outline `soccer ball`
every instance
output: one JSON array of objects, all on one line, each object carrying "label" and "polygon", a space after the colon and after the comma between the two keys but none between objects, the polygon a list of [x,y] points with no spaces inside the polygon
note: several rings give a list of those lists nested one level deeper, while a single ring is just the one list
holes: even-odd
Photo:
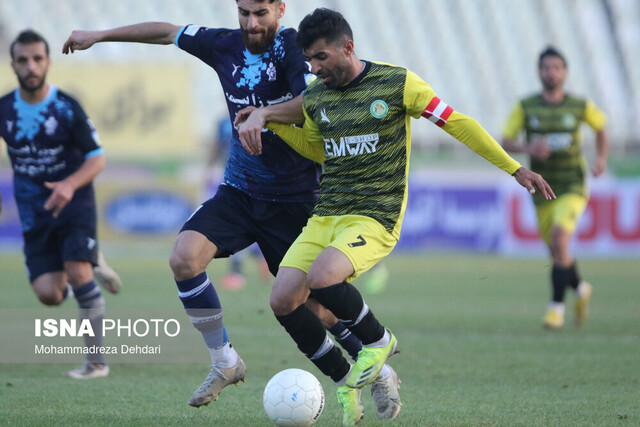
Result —
[{"label": "soccer ball", "polygon": [[311,426],[321,414],[324,407],[324,391],[318,379],[312,374],[304,370],[292,368],[284,370],[273,376],[266,386],[263,395],[263,405],[268,416],[277,426]]}]

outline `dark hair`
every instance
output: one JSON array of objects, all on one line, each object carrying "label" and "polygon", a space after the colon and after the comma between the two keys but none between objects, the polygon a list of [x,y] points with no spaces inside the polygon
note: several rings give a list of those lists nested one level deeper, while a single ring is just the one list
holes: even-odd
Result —
[{"label": "dark hair", "polygon": [[324,8],[317,8],[312,13],[305,16],[299,25],[297,38],[297,42],[303,50],[307,49],[319,39],[325,39],[327,43],[331,43],[343,38],[353,40],[353,34],[350,26],[342,14],[336,11]]},{"label": "dark hair", "polygon": [[30,44],[40,42],[44,42],[45,46],[47,57],[49,56],[49,46],[47,41],[38,33],[31,29],[27,29],[19,33],[15,40],[11,43],[10,48],[10,54],[12,59],[14,59],[13,54],[14,46],[19,43],[22,44]]},{"label": "dark hair", "polygon": [[553,46],[548,46],[540,53],[538,63],[538,67],[541,68],[543,60],[547,57],[556,57],[561,59],[565,68],[567,67],[567,63],[565,58],[563,54]]}]

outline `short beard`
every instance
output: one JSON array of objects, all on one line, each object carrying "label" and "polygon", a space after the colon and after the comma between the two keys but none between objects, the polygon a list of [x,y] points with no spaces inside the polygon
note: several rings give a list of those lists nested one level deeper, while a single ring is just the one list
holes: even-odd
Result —
[{"label": "short beard", "polygon": [[268,28],[264,34],[264,36],[258,41],[254,41],[250,38],[248,30],[241,29],[243,43],[250,53],[255,54],[260,54],[264,53],[273,42],[278,29],[274,28]]},{"label": "short beard", "polygon": [[35,86],[31,86],[27,84],[26,80],[21,79],[23,78],[18,77],[19,84],[22,89],[28,92],[35,92],[42,88],[44,85],[46,81],[46,73],[39,81]]}]

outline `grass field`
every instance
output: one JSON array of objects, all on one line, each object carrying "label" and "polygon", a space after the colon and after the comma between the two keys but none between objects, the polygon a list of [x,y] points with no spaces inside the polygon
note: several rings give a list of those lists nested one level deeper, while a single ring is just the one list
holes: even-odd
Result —
[{"label": "grass field", "polygon": [[[606,260],[582,260],[581,273],[595,285],[590,319],[582,329],[573,328],[570,306],[567,325],[563,331],[552,332],[541,329],[541,319],[548,297],[548,261],[505,259],[487,256],[394,254],[389,260],[390,284],[385,293],[365,297],[380,319],[398,335],[401,353],[391,359],[402,380],[403,410],[394,424],[406,426],[591,426],[640,425],[640,287],[638,261]],[[0,425],[84,425],[149,426],[159,425],[236,426],[270,425],[262,407],[262,391],[271,375],[282,369],[295,366],[315,373],[324,386],[327,404],[317,426],[339,426],[342,414],[335,398],[335,386],[306,360],[274,319],[267,304],[270,284],[259,281],[253,261],[246,262],[251,284],[242,291],[220,291],[230,337],[249,367],[246,384],[225,389],[217,402],[198,410],[185,403],[209,371],[205,364],[113,364],[109,379],[77,382],[61,375],[73,365],[0,364]],[[127,283],[121,295],[106,295],[108,308],[131,309],[175,309],[180,306],[163,249],[151,254],[107,252],[108,257]],[[0,308],[42,308],[27,285],[21,256],[0,253],[2,292]],[[389,425],[378,420],[367,389],[363,394],[366,415],[362,425]],[[208,272],[215,280],[227,269],[224,262]],[[196,340],[187,352],[207,352],[202,343]]]}]

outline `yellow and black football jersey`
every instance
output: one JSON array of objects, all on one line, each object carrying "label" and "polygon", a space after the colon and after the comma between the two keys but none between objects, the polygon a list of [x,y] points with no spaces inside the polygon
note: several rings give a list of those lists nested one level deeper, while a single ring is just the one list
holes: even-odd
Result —
[{"label": "yellow and black football jersey", "polygon": [[415,74],[405,68],[377,62],[365,62],[365,69],[348,85],[338,88],[329,88],[318,78],[304,91],[303,108],[306,120],[303,129],[272,123],[267,126],[303,155],[323,164],[320,198],[312,214],[321,216],[362,215],[374,218],[398,239],[407,199],[407,187],[410,147],[410,119],[424,116],[509,173],[513,173],[521,166],[508,156],[475,120],[456,112],[437,97],[432,88]]},{"label": "yellow and black football jersey", "polygon": [[[603,130],[606,118],[603,112],[596,107],[594,103],[583,98],[567,95],[560,104],[549,104],[545,102],[541,95],[537,94],[523,99],[516,104],[509,117],[503,133],[504,137],[515,140],[522,129],[526,131],[526,142],[530,143],[535,137],[545,136],[552,151],[550,157],[546,160],[531,159],[531,169],[542,175],[552,188],[557,196],[568,193],[572,193],[587,196],[585,180],[586,163],[581,149],[582,141],[580,126],[585,122],[596,131]],[[534,200],[537,205],[545,200],[540,195],[535,195]]]}]

